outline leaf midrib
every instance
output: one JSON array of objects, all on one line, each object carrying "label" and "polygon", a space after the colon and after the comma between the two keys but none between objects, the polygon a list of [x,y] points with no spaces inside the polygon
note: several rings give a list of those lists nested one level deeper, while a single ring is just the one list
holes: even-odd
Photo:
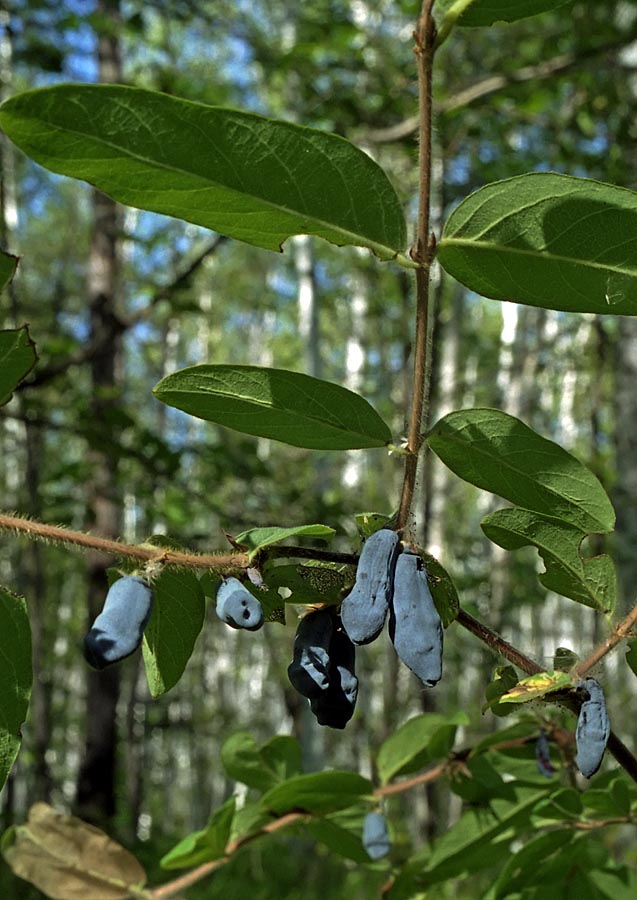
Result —
[{"label": "leaf midrib", "polygon": [[548,251],[532,250],[513,247],[488,241],[475,240],[464,238],[443,238],[438,245],[440,249],[451,246],[468,247],[474,249],[486,249],[502,253],[525,256],[548,260],[555,262],[580,265],[589,268],[599,270],[605,273],[615,273],[637,278],[637,269],[626,269],[621,266],[611,266],[576,257],[570,257],[552,253]]},{"label": "leaf midrib", "polygon": [[[277,407],[273,403],[249,397],[245,397],[234,392],[211,391],[185,390],[173,388],[168,390],[154,391],[155,395],[160,400],[163,393],[166,397],[170,394],[180,395],[185,394],[199,397],[207,395],[218,397],[228,400],[237,400],[269,410],[281,412],[288,416],[299,417],[296,411],[283,407]],[[311,423],[317,423],[324,427],[331,428],[340,433],[371,437],[368,433],[328,422],[317,416],[304,413],[302,418]]]},{"label": "leaf midrib", "polygon": [[316,216],[305,214],[283,205],[274,203],[260,196],[247,191],[242,192],[226,185],[211,178],[207,179],[203,176],[179,167],[148,158],[109,141],[75,129],[53,125],[41,117],[40,121],[50,130],[80,137],[98,146],[105,146],[117,151],[123,156],[136,160],[146,165],[202,181],[206,185],[214,187],[243,198],[248,198],[261,204],[268,208],[299,218],[305,217],[316,223],[321,227],[344,236],[349,239],[344,243],[359,243],[362,237],[370,249],[376,249],[384,253],[399,254],[402,249],[379,243],[364,235],[349,231],[341,226],[326,221]]}]

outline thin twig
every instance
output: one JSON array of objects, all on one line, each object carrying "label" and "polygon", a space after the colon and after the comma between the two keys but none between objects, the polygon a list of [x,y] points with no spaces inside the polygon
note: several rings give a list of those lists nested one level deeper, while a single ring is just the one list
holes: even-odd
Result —
[{"label": "thin twig", "polygon": [[614,632],[601,643],[598,647],[593,650],[589,656],[579,663],[574,671],[575,676],[582,678],[592,669],[612,650],[624,639],[631,635],[637,622],[637,603],[626,617],[615,627]]},{"label": "thin twig", "polygon": [[426,387],[430,268],[435,248],[430,236],[432,112],[432,78],[436,32],[432,11],[434,0],[423,0],[420,17],[414,35],[418,74],[419,104],[419,198],[416,240],[411,252],[412,259],[420,265],[416,272],[416,330],[414,348],[414,367],[412,403],[403,484],[397,520],[397,530],[405,529],[409,522],[415,489],[419,456],[423,441],[422,432],[422,422]]},{"label": "thin twig", "polygon": [[145,562],[160,562],[165,565],[201,569],[213,569],[223,574],[238,571],[247,568],[249,564],[247,554],[198,554],[159,547],[126,544],[58,526],[43,523],[19,516],[0,514],[0,528],[26,535],[33,538],[73,545],[94,550],[118,558],[124,557]]}]

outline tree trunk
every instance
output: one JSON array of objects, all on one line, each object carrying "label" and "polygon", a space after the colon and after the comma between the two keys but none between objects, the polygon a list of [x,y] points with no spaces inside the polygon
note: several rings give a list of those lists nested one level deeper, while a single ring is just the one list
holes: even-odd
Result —
[{"label": "tree trunk", "polygon": [[[106,428],[119,401],[118,372],[120,365],[122,327],[116,309],[118,286],[118,252],[120,217],[117,205],[99,191],[93,191],[93,219],[88,273],[88,296],[90,307],[90,339],[99,349],[91,361],[91,388],[90,415]],[[117,708],[120,684],[118,668],[114,667],[100,672],[87,670],[87,706],[86,743],[77,783],[76,809],[81,818],[101,823],[116,813],[115,774],[116,770]],[[91,448],[89,452],[91,476],[87,485],[87,530],[107,538],[116,538],[120,531],[116,458],[101,449]],[[121,81],[121,65],[117,35],[120,17],[119,0],[99,0],[98,11],[112,25],[98,39],[99,80],[104,84]],[[106,570],[111,560],[99,553],[90,553],[88,560],[88,615],[91,623],[102,607],[107,583]]]}]

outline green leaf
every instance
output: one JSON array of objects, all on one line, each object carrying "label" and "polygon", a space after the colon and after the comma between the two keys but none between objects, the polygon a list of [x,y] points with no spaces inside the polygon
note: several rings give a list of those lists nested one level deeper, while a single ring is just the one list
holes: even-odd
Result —
[{"label": "green leaf", "polygon": [[307,825],[307,830],[314,839],[326,845],[331,851],[360,864],[370,864],[370,858],[363,846],[361,838],[362,830],[362,816],[360,820],[358,829],[356,833],[327,818],[318,818],[314,817]]},{"label": "green leaf", "polygon": [[197,577],[192,572],[165,570],[152,584],[154,595],[153,611],[145,630],[142,648],[148,684],[152,697],[157,697],[174,687],[180,679],[193,652],[195,641],[202,628],[205,614],[205,598]]},{"label": "green leaf", "polygon": [[439,838],[432,849],[426,847],[412,858],[405,868],[406,874],[415,873],[418,886],[426,887],[466,873],[472,873],[490,867],[510,856],[510,836],[528,828],[533,809],[546,794],[546,790],[538,791],[536,787],[529,788],[511,783],[512,798],[495,798],[490,805],[491,811],[473,810],[465,813],[460,820]]},{"label": "green leaf", "polygon": [[12,279],[15,273],[19,261],[18,257],[0,251],[0,291],[2,291]]},{"label": "green leaf", "polygon": [[447,11],[455,20],[454,9],[463,6],[467,7],[460,15],[457,24],[461,26],[487,26],[500,22],[511,22],[546,12],[567,5],[574,0],[471,0],[440,0],[436,5],[436,10],[446,15]]},{"label": "green leaf", "polygon": [[236,804],[236,798],[232,797],[213,813],[205,829],[193,832],[183,839],[160,860],[161,867],[165,869],[174,869],[200,865],[203,863],[222,858],[230,837]]},{"label": "green leaf", "polygon": [[494,797],[514,798],[513,790],[510,785],[505,783],[502,777],[485,755],[478,755],[469,759],[462,767],[452,771],[452,776],[450,780],[450,789],[468,803],[489,803]]},{"label": "green leaf", "polygon": [[541,871],[547,858],[561,852],[574,839],[574,832],[568,828],[556,829],[532,839],[511,856],[502,869],[496,881],[494,895],[494,900],[500,900],[530,884],[537,884],[537,872]]},{"label": "green leaf", "polygon": [[559,690],[565,690],[574,686],[572,680],[567,672],[540,672],[519,681],[504,694],[500,698],[500,703],[523,703],[538,699],[549,693]]},{"label": "green leaf", "polygon": [[155,386],[153,393],[162,402],[198,417],[245,433],[273,439],[295,446],[311,449],[337,450],[384,446],[392,440],[389,428],[367,401],[360,396],[338,385],[295,372],[253,366],[199,365],[186,368],[165,377]]},{"label": "green leaf", "polygon": [[612,612],[615,606],[617,586],[615,567],[611,558],[606,555],[583,559],[578,552],[583,536],[580,530],[559,520],[547,518],[524,509],[501,509],[485,517],[481,523],[482,530],[490,540],[507,550],[515,550],[528,545],[536,546],[547,570],[538,576],[540,581],[546,588],[592,608],[607,613]]},{"label": "green leaf", "polygon": [[28,823],[10,829],[2,838],[2,853],[15,875],[29,882],[53,900],[127,900],[135,890],[138,897],[146,878],[144,869],[131,854],[96,827],[89,825],[75,817],[58,813],[45,803],[37,803],[29,809]]},{"label": "green leaf", "polygon": [[488,185],[473,193],[458,206],[446,223],[438,249],[438,259],[447,272],[472,290],[483,296],[557,310],[628,315],[637,315],[637,201],[637,193],[600,182],[558,174],[531,173]]},{"label": "green leaf", "polygon": [[380,780],[384,785],[397,776],[411,773],[420,769],[432,761],[446,757],[453,746],[456,730],[459,725],[467,725],[469,721],[465,713],[459,712],[451,716],[433,713],[429,713],[417,716],[407,721],[384,741],[378,752],[377,765]]},{"label": "green leaf", "polygon": [[305,811],[312,813],[323,814],[346,808],[356,803],[363,796],[372,794],[373,787],[370,781],[353,772],[332,770],[324,772],[295,776],[266,792],[261,799],[262,808],[280,815],[295,810]]},{"label": "green leaf", "polygon": [[457,618],[460,607],[459,598],[454,583],[446,570],[436,558],[424,551],[420,551],[420,555],[424,558],[429,587],[438,613],[441,619],[444,628],[446,628]]},{"label": "green leaf", "polygon": [[389,522],[390,517],[384,514],[371,512],[356,514],[354,517],[359,534],[362,540],[365,540]]},{"label": "green leaf", "polygon": [[503,743],[537,736],[538,730],[537,722],[533,721],[520,721],[515,724],[499,730],[488,735],[473,746],[471,756],[477,755],[488,750],[494,746]]},{"label": "green leaf", "polygon": [[35,346],[29,335],[27,325],[15,330],[6,330],[0,331],[0,407],[8,402],[13,391],[35,365],[37,361]]},{"label": "green leaf", "polygon": [[329,540],[335,533],[335,529],[320,524],[284,528],[275,526],[254,528],[243,532],[235,536],[234,540],[245,547],[253,553],[264,547],[277,543],[295,536],[305,536]]},{"label": "green leaf", "polygon": [[556,820],[561,821],[581,818],[583,808],[582,799],[584,795],[573,788],[560,788],[538,804],[534,812],[535,820]]},{"label": "green leaf", "polygon": [[517,684],[518,678],[516,671],[512,666],[499,666],[495,671],[493,679],[487,686],[485,690],[485,694],[486,702],[482,709],[483,714],[488,708],[497,716],[508,716],[513,710],[506,705],[500,705],[500,700],[503,695]]},{"label": "green leaf", "polygon": [[268,590],[259,595],[263,600],[264,609],[268,609],[270,604],[288,603],[301,605],[340,602],[345,580],[343,572],[326,566],[294,565],[265,565],[264,577]]},{"label": "green leaf", "polygon": [[466,481],[500,496],[514,504],[543,515],[562,519],[586,533],[612,531],[615,523],[615,514],[611,503],[600,482],[589,469],[557,444],[542,437],[515,417],[494,409],[474,409],[452,412],[437,422],[427,437],[429,446],[449,468]]},{"label": "green leaf", "polygon": [[187,101],[156,92],[125,86],[68,84],[33,90],[11,97],[0,106],[0,125],[17,145],[37,162],[55,172],[87,181],[119,201],[131,206],[175,216],[260,247],[277,251],[290,234],[313,234],[339,245],[349,244],[371,248],[380,258],[392,258],[405,249],[407,239],[406,224],[400,202],[384,172],[368,155],[340,136],[244,112]]},{"label": "green leaf", "polygon": [[10,770],[17,756],[21,742],[21,726],[26,718],[32,686],[32,658],[31,635],[26,601],[0,586],[0,632],[2,644],[0,655],[0,788],[4,786]]},{"label": "green leaf", "polygon": [[223,745],[221,751],[221,760],[230,778],[262,791],[267,790],[284,780],[301,772],[302,768],[302,755],[301,748],[297,740],[288,736],[278,736],[260,747],[248,732],[240,732],[231,736]]},{"label": "green leaf", "polygon": [[625,655],[626,662],[635,675],[637,675],[637,639],[633,639],[626,644],[628,648]]}]

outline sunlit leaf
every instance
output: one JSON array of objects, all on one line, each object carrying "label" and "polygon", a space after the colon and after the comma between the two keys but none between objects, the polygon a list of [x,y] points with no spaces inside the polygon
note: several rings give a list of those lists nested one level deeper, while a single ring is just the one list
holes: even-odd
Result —
[{"label": "sunlit leaf", "polygon": [[174,687],[181,677],[192,654],[196,640],[202,628],[205,614],[205,601],[203,591],[196,576],[190,571],[165,570],[152,584],[154,595],[153,611],[145,629],[142,647],[147,679],[152,696],[157,697]]},{"label": "sunlit leaf", "polygon": [[461,203],[447,220],[438,249],[438,259],[447,272],[476,293],[495,299],[512,301],[549,309],[619,315],[637,315],[637,193],[601,182],[552,173],[531,173],[488,185],[473,193]]},{"label": "sunlit leaf", "polygon": [[607,554],[583,560],[578,551],[584,535],[580,530],[556,519],[552,519],[523,509],[501,509],[482,519],[481,527],[490,540],[509,551],[530,545],[536,546],[547,570],[538,576],[540,581],[546,588],[592,608],[608,613],[615,609],[617,581],[614,562]]},{"label": "sunlit leaf", "polygon": [[541,436],[515,417],[493,408],[453,411],[437,422],[427,436],[429,446],[449,468],[466,481],[500,496],[517,505],[544,515],[562,519],[585,533],[612,531],[615,523],[614,509],[600,482],[590,470],[559,445]]},{"label": "sunlit leaf", "polygon": [[251,552],[257,551],[264,547],[295,537],[305,536],[328,540],[335,534],[335,530],[331,527],[319,524],[288,527],[275,527],[277,526],[253,528],[236,535],[234,539],[236,543],[244,546]]},{"label": "sunlit leaf", "polygon": [[153,393],[161,401],[195,416],[242,432],[272,439],[303,448],[336,450],[383,446],[391,442],[391,434],[387,425],[364,398],[336,384],[291,371],[244,365],[199,365],[183,369],[165,377],[155,387]]},{"label": "sunlit leaf", "polygon": [[313,234],[339,245],[350,244],[368,247],[382,258],[392,258],[405,249],[407,239],[405,219],[398,197],[382,169],[364,152],[340,136],[238,110],[209,106],[138,88],[113,85],[66,84],[28,91],[8,99],[0,108],[0,124],[12,140],[35,161],[57,173],[88,181],[123,204],[178,217],[266,249],[278,250],[289,235]]},{"label": "sunlit leaf", "polygon": [[378,773],[382,783],[385,784],[397,776],[411,773],[420,769],[432,762],[442,760],[453,747],[457,726],[468,724],[468,717],[462,711],[450,716],[434,713],[429,713],[414,717],[403,724],[384,741],[379,750],[377,760]]},{"label": "sunlit leaf", "polygon": [[567,672],[542,672],[528,677],[520,681],[501,696],[500,703],[523,703],[543,697],[547,693],[572,687],[573,683]]}]

